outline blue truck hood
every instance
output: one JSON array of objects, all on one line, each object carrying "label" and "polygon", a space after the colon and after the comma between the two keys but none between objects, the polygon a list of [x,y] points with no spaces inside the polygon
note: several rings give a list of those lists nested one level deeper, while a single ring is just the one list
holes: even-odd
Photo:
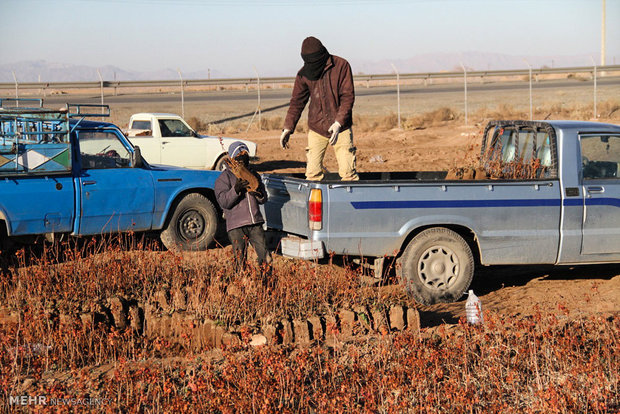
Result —
[{"label": "blue truck hood", "polygon": [[148,167],[152,173],[154,179],[161,181],[163,180],[168,181],[182,181],[185,183],[197,183],[202,187],[207,186],[211,186],[221,173],[220,171],[208,170],[201,170],[189,169],[181,167],[157,164],[153,165],[151,163]]}]

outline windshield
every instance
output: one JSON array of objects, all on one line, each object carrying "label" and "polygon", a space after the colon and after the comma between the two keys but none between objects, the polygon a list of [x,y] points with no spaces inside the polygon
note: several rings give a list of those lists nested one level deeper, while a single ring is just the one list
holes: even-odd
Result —
[{"label": "windshield", "polygon": [[194,136],[193,131],[184,124],[181,120],[173,119],[166,119],[162,120],[159,120],[159,124],[162,137],[190,137]]}]

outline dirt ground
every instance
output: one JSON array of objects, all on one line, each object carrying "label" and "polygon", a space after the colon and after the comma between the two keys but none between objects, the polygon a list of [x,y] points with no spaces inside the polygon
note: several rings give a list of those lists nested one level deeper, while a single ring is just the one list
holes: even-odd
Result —
[{"label": "dirt ground", "polygon": [[[354,143],[357,149],[357,168],[359,172],[380,171],[422,171],[445,170],[457,165],[462,166],[465,159],[469,162],[474,162],[479,154],[479,140],[484,126],[459,126],[453,123],[420,130],[409,131],[394,129],[383,132],[354,132]],[[284,150],[280,148],[278,131],[257,131],[247,133],[229,134],[233,137],[246,137],[258,144],[258,161],[255,168],[261,172],[270,172],[285,173],[305,171],[305,161],[306,133],[294,133],[289,142],[290,148]],[[337,172],[337,164],[333,150],[328,148],[324,163],[328,171]]]}]

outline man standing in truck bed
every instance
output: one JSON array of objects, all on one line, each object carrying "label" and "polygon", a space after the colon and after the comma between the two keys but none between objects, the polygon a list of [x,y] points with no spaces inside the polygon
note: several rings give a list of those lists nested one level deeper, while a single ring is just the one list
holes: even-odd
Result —
[{"label": "man standing in truck bed", "polygon": [[355,149],[353,144],[352,125],[352,109],[355,97],[351,67],[345,59],[330,54],[320,41],[314,37],[308,37],[302,43],[301,54],[304,64],[296,76],[289,107],[280,139],[282,148],[288,148],[288,142],[291,134],[294,130],[306,104],[310,100],[308,116],[308,137],[306,178],[310,180],[320,180],[324,178],[323,167],[323,159],[329,143],[333,146],[338,163],[341,180],[357,180]]}]

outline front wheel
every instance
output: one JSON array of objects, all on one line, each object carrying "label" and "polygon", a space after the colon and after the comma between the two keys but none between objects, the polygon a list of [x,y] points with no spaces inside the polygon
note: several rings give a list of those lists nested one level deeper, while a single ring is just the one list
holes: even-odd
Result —
[{"label": "front wheel", "polygon": [[196,193],[185,195],[177,205],[160,236],[165,247],[170,250],[186,250],[191,251],[206,250],[213,240],[216,232],[218,218],[216,210],[212,202],[203,195]]},{"label": "front wheel", "polygon": [[225,162],[226,156],[226,154],[222,154],[217,160],[215,164],[213,169],[216,171],[223,171],[226,164]]},{"label": "front wheel", "polygon": [[407,290],[415,300],[424,305],[429,305],[440,302],[453,302],[459,299],[467,289],[472,281],[474,269],[474,261],[471,249],[465,240],[457,233],[441,226],[424,230],[412,239],[405,250],[401,259],[402,269],[402,280]]}]

